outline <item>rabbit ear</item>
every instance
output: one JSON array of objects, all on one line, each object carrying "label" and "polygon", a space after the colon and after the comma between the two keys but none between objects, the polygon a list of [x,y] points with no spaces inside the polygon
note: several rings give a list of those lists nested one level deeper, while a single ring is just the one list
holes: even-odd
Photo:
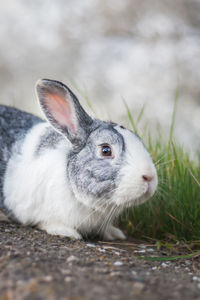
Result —
[{"label": "rabbit ear", "polygon": [[46,79],[42,79],[37,82],[36,86],[36,90],[40,105],[47,119],[52,126],[59,132],[67,137],[75,147],[80,147],[84,144],[91,130],[93,120],[83,109],[76,97],[69,88],[60,82],[52,80]]}]

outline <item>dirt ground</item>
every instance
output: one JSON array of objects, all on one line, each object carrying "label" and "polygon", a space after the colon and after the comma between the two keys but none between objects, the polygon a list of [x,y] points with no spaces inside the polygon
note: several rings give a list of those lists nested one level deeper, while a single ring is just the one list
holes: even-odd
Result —
[{"label": "dirt ground", "polygon": [[129,240],[122,243],[118,242],[112,244],[95,241],[76,241],[65,238],[50,236],[43,232],[36,229],[2,222],[0,225],[0,299],[3,300],[36,300],[45,299],[52,300],[56,299],[63,300],[84,300],[121,299],[125,300],[134,299],[150,300],[175,299],[187,300],[200,299],[200,261],[198,257],[191,260],[184,260],[172,262],[157,262],[147,261],[137,258],[138,255],[158,255],[152,245],[133,240]]}]

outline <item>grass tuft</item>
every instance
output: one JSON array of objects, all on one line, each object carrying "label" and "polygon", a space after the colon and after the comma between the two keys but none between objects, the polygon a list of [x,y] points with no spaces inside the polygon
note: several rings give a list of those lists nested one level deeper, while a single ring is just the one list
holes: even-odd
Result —
[{"label": "grass tuft", "polygon": [[[137,207],[129,209],[128,213],[122,215],[121,220],[128,233],[135,237],[143,238],[145,237],[157,239],[168,239],[176,241],[184,240],[182,241],[200,240],[200,155],[198,155],[196,162],[192,161],[187,153],[185,153],[181,147],[176,145],[173,140],[173,134],[175,123],[178,98],[178,90],[176,93],[168,142],[164,141],[161,137],[154,142],[150,133],[148,139],[147,146],[156,165],[159,181],[159,183],[157,191],[151,200]],[[138,134],[135,121],[125,101],[124,102],[130,122],[134,131]],[[139,115],[141,120],[144,107]]]}]

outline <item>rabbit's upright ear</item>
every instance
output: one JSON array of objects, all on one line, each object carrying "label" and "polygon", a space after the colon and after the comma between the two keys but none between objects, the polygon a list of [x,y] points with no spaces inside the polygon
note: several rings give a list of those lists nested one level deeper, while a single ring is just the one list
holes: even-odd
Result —
[{"label": "rabbit's upright ear", "polygon": [[93,120],[83,109],[76,97],[69,88],[60,82],[52,80],[46,79],[42,79],[37,82],[36,86],[36,90],[40,105],[47,119],[52,126],[59,132],[67,137],[76,148],[81,147],[85,142],[88,136],[91,131]]}]

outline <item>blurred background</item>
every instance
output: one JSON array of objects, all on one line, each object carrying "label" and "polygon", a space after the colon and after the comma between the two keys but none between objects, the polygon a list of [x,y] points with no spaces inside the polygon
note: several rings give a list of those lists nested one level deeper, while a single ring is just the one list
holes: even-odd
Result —
[{"label": "blurred background", "polygon": [[[146,125],[153,135],[157,132],[158,123],[167,140],[168,136],[176,88],[179,92],[178,109],[175,127],[175,140],[193,154],[200,147],[200,0],[150,0],[146,1],[136,0],[112,0],[108,1],[98,0],[7,0],[0,3],[0,103],[12,105],[30,112],[40,115],[34,92],[34,86],[37,79],[42,78],[58,79],[70,85],[78,95],[87,111],[90,111],[86,101],[81,95],[87,95],[98,117],[115,121],[127,126],[128,122],[127,114],[122,99],[126,101],[136,118],[145,104],[144,114],[140,125],[141,131]],[[75,91],[78,86],[79,92]]]}]

